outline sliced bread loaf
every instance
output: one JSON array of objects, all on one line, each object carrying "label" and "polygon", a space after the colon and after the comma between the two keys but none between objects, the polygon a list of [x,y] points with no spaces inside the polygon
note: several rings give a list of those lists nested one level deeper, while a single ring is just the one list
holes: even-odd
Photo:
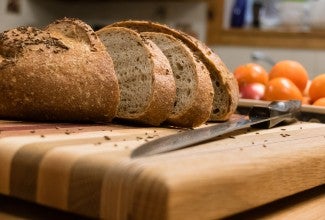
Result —
[{"label": "sliced bread loaf", "polygon": [[140,34],[153,41],[162,51],[170,62],[176,85],[176,99],[172,113],[168,117],[167,122],[173,125],[185,127],[195,127],[200,125],[208,120],[212,109],[213,94],[213,89],[209,74],[205,66],[198,60],[194,56],[187,46],[173,36],[162,33],[154,32],[144,32]]},{"label": "sliced bread loaf", "polygon": [[101,42],[89,26],[78,20],[64,19],[51,24],[45,31],[31,27],[21,27],[6,31],[0,34],[0,69],[0,118],[45,121],[85,121],[106,122],[111,121],[116,114],[119,97],[119,92],[117,78],[115,74],[112,61]]},{"label": "sliced bread loaf", "polygon": [[117,27],[124,27],[133,29],[139,32],[158,32],[167,34],[171,35],[180,40],[189,47],[192,51],[205,65],[208,70],[209,70],[211,79],[213,83],[214,91],[213,108],[212,112],[210,116],[210,120],[214,121],[218,121],[227,120],[235,111],[238,104],[238,99],[239,95],[237,83],[233,75],[227,68],[218,56],[202,42],[184,33],[163,25],[156,23],[145,21],[124,21],[115,23],[110,26]]},{"label": "sliced bread loaf", "polygon": [[120,102],[118,109],[117,117],[123,119],[136,121],[157,126],[167,119],[173,108],[176,92],[175,83],[170,65],[167,59],[158,47],[151,41],[142,37],[136,32],[128,28],[114,27],[105,27],[96,32],[104,44],[113,61],[119,84],[121,93]]}]

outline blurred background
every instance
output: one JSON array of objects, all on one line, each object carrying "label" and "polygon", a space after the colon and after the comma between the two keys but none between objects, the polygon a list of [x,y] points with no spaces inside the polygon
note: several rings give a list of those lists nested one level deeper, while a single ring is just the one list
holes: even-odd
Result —
[{"label": "blurred background", "polygon": [[325,12],[325,0],[188,0],[160,1],[154,0],[148,1],[76,0],[0,0],[0,32],[18,26],[29,25],[41,28],[58,18],[71,17],[82,19],[96,29],[116,21],[130,19],[143,19],[161,22],[182,30],[194,36],[207,43],[222,59],[232,72],[238,65],[249,62],[257,62],[269,70],[274,62],[285,59],[297,60],[305,66],[311,77],[325,72]]}]

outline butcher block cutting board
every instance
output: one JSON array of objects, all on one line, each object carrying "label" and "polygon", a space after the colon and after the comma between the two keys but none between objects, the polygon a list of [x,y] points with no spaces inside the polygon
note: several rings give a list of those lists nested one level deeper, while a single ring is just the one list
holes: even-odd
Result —
[{"label": "butcher block cutting board", "polygon": [[70,124],[49,124],[6,121],[0,121],[0,193],[58,209],[90,217],[106,219],[137,219],[141,220],[164,219],[216,219],[232,215],[323,184],[325,183],[325,124],[300,122],[266,130],[243,130],[218,138],[211,142],[188,148],[155,156],[131,159],[130,154],[133,149],[145,142],[167,135],[186,131],[173,128],[136,127],[114,124],[102,125]]}]

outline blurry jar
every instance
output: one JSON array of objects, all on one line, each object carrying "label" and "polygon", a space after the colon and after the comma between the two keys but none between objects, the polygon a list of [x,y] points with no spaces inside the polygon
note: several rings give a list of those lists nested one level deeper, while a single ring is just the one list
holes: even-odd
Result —
[{"label": "blurry jar", "polygon": [[302,31],[308,31],[310,26],[309,27],[310,15],[310,1],[308,0],[299,0],[301,1],[293,0],[283,0],[277,3],[279,4],[277,5],[279,13],[280,21],[280,25],[281,27],[287,29],[285,30]]},{"label": "blurry jar", "polygon": [[263,29],[273,29],[278,26],[280,21],[279,14],[277,7],[277,2],[278,4],[279,0],[263,0],[262,3],[262,7],[260,10],[260,15],[259,13],[260,21],[260,27]]}]

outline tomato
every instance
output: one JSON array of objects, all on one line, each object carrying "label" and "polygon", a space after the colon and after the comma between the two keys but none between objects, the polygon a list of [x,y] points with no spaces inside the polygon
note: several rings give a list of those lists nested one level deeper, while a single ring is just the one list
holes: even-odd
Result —
[{"label": "tomato", "polygon": [[303,65],[298,62],[290,60],[284,60],[275,64],[272,68],[269,74],[269,76],[270,80],[279,77],[284,77],[289,79],[298,87],[301,92],[303,92],[307,84],[309,76],[306,70],[303,66]]},{"label": "tomato", "polygon": [[239,86],[246,84],[253,83],[261,83],[265,85],[267,83],[268,79],[268,74],[264,68],[260,65],[253,63],[246,63],[248,64],[241,65],[236,68],[234,72],[234,75],[238,82]]},{"label": "tomato", "polygon": [[309,91],[309,95],[312,102],[313,102],[320,98],[325,97],[325,74],[321,74],[317,76],[316,76],[312,81],[310,85]]},{"label": "tomato", "polygon": [[318,99],[312,104],[315,106],[324,106],[325,108],[325,97]]},{"label": "tomato", "polygon": [[278,77],[271,80],[270,80],[266,86],[265,95],[264,99],[269,101],[280,100],[303,100],[303,97],[301,92],[295,84],[290,80],[286,78],[282,77]]}]

